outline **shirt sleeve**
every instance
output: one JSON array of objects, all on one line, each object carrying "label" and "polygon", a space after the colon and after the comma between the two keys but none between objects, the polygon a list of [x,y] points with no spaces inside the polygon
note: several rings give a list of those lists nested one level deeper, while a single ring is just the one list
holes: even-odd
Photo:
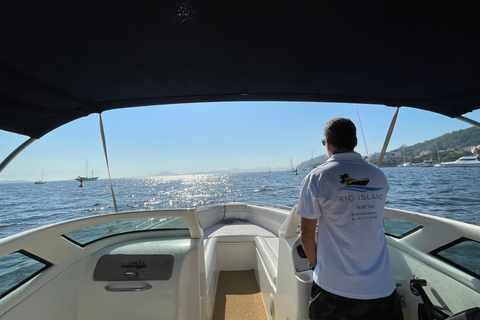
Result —
[{"label": "shirt sleeve", "polygon": [[311,219],[318,219],[321,215],[321,209],[318,200],[318,176],[310,174],[303,180],[300,192],[300,196],[297,210],[297,214],[304,218]]}]

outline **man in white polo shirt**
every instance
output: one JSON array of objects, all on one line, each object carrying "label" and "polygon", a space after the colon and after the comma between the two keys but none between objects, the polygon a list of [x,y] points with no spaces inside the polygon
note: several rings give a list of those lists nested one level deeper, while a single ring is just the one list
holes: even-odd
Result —
[{"label": "man in white polo shirt", "polygon": [[383,227],[383,212],[389,186],[385,176],[381,170],[363,160],[360,154],[353,151],[357,144],[356,128],[351,120],[337,117],[326,124],[324,130],[325,139],[321,142],[327,147],[327,161],[308,174],[302,184],[297,213],[301,216],[301,240],[313,272],[313,283],[309,308],[309,315],[311,320],[348,319],[404,320],[389,259]]}]

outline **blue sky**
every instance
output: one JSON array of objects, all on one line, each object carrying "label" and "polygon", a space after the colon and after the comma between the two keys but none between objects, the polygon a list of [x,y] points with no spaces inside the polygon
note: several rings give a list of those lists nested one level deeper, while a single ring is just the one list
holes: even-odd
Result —
[{"label": "blue sky", "polygon": [[[335,117],[348,117],[357,125],[359,143],[356,150],[363,155],[367,154],[359,120],[359,113],[369,154],[380,151],[396,108],[366,105],[318,103],[276,102],[236,102],[232,103],[208,103],[185,105],[168,105],[106,111],[102,114],[105,130],[111,174],[113,178],[148,176],[167,170],[179,174],[235,168],[245,169],[270,166],[272,170],[289,167],[291,156],[295,165],[314,156],[325,154],[325,149],[321,144],[324,123]],[[100,135],[98,114],[94,114],[72,122],[48,134],[25,149],[0,175],[0,180],[39,180],[43,168],[45,180],[67,180],[85,174],[85,163],[88,158],[90,176],[92,171],[101,178],[107,178],[107,170]],[[449,132],[470,127],[464,122],[424,111],[407,108],[401,108],[388,150],[425,141]],[[0,162],[27,138],[0,130]],[[464,116],[480,122],[480,110]]]}]

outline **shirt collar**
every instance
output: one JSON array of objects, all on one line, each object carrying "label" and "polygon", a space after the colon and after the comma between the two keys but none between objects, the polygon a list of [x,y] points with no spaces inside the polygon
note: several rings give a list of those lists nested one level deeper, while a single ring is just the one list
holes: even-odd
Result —
[{"label": "shirt collar", "polygon": [[347,152],[343,152],[337,153],[331,156],[327,161],[341,160],[350,159],[362,159],[361,155],[358,153],[354,151],[349,151]]}]

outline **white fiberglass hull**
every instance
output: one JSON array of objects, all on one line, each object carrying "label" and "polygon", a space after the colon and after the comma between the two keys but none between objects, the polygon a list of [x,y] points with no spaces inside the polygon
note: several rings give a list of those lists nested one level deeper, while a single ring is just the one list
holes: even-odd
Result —
[{"label": "white fiberglass hull", "polygon": [[[218,279],[220,271],[253,270],[268,319],[307,319],[307,309],[312,277],[306,259],[299,255],[298,216],[292,211],[254,206],[242,203],[231,203],[202,209],[142,211],[91,217],[44,227],[0,240],[0,260],[14,252],[23,251],[49,262],[50,266],[0,299],[0,319],[60,319],[69,320],[104,319],[211,319],[215,306]],[[386,209],[386,228],[390,257],[397,284],[403,300],[405,319],[417,319],[417,309],[421,299],[409,290],[409,283],[413,276],[426,279],[428,284],[425,288],[435,305],[456,312],[476,306],[480,300],[480,279],[462,271],[432,255],[432,251],[464,237],[480,243],[480,227],[435,217],[393,209]],[[99,225],[108,224],[105,237],[86,244],[72,243],[66,236],[75,237],[75,230]],[[172,216],[185,220],[189,227],[184,230],[160,229]],[[151,269],[148,258],[171,256],[170,269],[161,266]],[[98,271],[104,258],[120,257],[121,265],[103,265],[103,273]],[[130,224],[142,218],[143,232],[132,232],[128,229]],[[160,273],[151,278],[135,278],[150,269]],[[400,228],[402,234],[396,234],[395,227],[403,221],[411,231]],[[94,232],[92,236],[98,237],[101,232]]]},{"label": "white fiberglass hull", "polygon": [[480,161],[477,163],[468,163],[452,162],[442,163],[441,166],[446,167],[480,167]]},{"label": "white fiberglass hull", "polygon": [[440,164],[444,167],[480,167],[480,162],[477,157],[478,156],[464,156],[453,162],[448,162],[442,163]]}]

